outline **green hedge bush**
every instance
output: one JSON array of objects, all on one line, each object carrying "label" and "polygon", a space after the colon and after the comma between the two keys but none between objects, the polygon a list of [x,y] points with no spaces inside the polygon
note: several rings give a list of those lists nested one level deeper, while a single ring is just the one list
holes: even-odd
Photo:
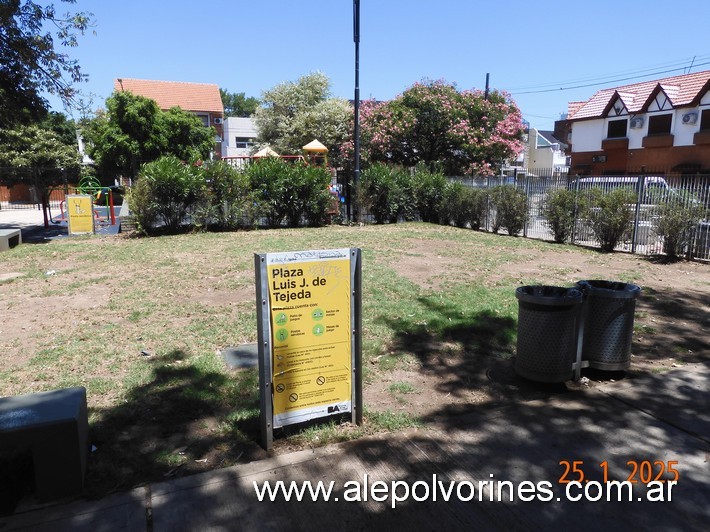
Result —
[{"label": "green hedge bush", "polygon": [[589,209],[587,214],[593,234],[600,243],[601,250],[607,252],[613,251],[616,246],[625,238],[630,236],[634,214],[633,206],[636,202],[636,194],[632,188],[619,188],[608,192],[598,189],[592,189]]},{"label": "green hedge bush", "polygon": [[552,232],[555,242],[562,243],[569,241],[573,233],[575,221],[579,216],[584,216],[586,212],[586,200],[582,194],[563,188],[550,191],[544,199],[540,210],[540,214],[545,217],[546,222]]},{"label": "green hedge bush", "polygon": [[141,231],[148,234],[157,230],[156,225],[162,222],[163,230],[170,232],[176,232],[180,230],[195,207],[205,200],[206,194],[205,181],[198,167],[183,162],[173,156],[166,156],[141,166],[137,182],[128,195],[129,206]]},{"label": "green hedge bush", "polygon": [[490,196],[492,207],[495,211],[493,215],[493,232],[497,233],[500,228],[505,229],[509,235],[516,236],[522,231],[529,218],[526,194],[513,185],[500,185],[490,189]]},{"label": "green hedge bush", "polygon": [[663,250],[669,259],[675,259],[684,254],[692,243],[693,237],[699,223],[706,215],[705,209],[696,199],[687,194],[676,193],[658,207],[657,216],[655,220],[654,227],[656,234],[663,238]]}]

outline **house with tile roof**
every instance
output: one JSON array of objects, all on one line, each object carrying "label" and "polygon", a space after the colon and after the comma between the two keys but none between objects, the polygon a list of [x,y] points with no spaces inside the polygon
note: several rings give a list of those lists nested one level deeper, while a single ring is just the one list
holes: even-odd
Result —
[{"label": "house with tile roof", "polygon": [[565,153],[567,145],[556,138],[553,131],[546,131],[530,128],[528,132],[528,139],[524,165],[531,172],[538,175],[544,175],[549,172],[558,173],[566,173],[568,170],[568,159]]},{"label": "house with tile roof", "polygon": [[114,82],[114,91],[126,91],[155,100],[160,109],[165,111],[173,107],[179,107],[198,116],[206,127],[211,126],[215,128],[217,137],[215,150],[217,154],[222,154],[222,141],[224,134],[224,110],[218,85],[214,84],[148,80],[125,78],[116,78]]},{"label": "house with tile roof", "polygon": [[710,173],[710,70],[600,90],[587,101],[569,103],[567,119],[556,124],[556,134],[569,144],[571,173],[596,175],[633,174],[643,171],[662,172],[669,174]]}]

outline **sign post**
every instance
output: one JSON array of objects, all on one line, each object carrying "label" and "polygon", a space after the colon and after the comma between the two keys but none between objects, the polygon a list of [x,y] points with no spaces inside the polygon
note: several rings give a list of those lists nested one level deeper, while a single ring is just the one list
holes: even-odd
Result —
[{"label": "sign post", "polygon": [[93,208],[93,199],[91,195],[66,195],[66,204],[68,219],[68,235],[94,233],[95,229],[94,225]]},{"label": "sign post", "polygon": [[259,359],[261,428],[263,445],[268,451],[273,443],[273,429],[337,415],[350,414],[353,423],[362,424],[361,340],[361,250],[356,248],[345,249],[255,254]]}]

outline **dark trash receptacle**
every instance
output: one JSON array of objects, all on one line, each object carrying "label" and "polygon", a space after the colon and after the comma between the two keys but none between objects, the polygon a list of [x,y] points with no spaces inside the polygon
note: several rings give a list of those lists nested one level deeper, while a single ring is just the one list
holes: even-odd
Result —
[{"label": "dark trash receptacle", "polygon": [[572,378],[573,374],[572,366],[576,359],[578,331],[578,324],[584,294],[578,289],[552,286],[523,286],[516,289],[516,297],[519,303],[518,322],[517,351],[515,370],[519,375],[534,381],[553,383],[564,382]]},{"label": "dark trash receptacle", "polygon": [[619,371],[627,369],[630,365],[636,299],[640,294],[640,287],[633,284],[601,280],[578,281],[577,287],[585,293],[584,316],[584,333],[582,353],[582,360],[589,360],[589,366],[598,370]]}]

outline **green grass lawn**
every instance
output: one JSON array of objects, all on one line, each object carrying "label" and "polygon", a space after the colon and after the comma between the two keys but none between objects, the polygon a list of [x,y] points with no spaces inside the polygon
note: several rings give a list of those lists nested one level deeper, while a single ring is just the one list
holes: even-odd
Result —
[{"label": "green grass lawn", "polygon": [[[396,367],[415,361],[418,365],[433,344],[470,354],[510,358],[514,353],[517,306],[515,287],[536,282],[568,284],[570,270],[556,266],[549,272],[508,268],[512,264],[526,264],[551,254],[583,263],[598,260],[594,251],[446,227],[414,223],[400,225],[189,234],[156,238],[77,238],[57,240],[47,244],[24,244],[2,254],[0,273],[22,274],[0,284],[1,331],[0,349],[5,359],[0,375],[0,396],[72,386],[87,387],[93,451],[87,480],[89,494],[97,496],[144,483],[264,457],[258,445],[258,370],[230,370],[220,355],[221,348],[257,341],[253,260],[254,253],[352,247],[363,249],[363,351],[366,389]],[[275,452],[416,425],[417,417],[369,403],[366,390],[364,427],[323,426],[279,435]],[[426,387],[395,381],[386,393],[396,403],[428,394]],[[639,277],[637,261],[631,260],[628,278]]]}]

